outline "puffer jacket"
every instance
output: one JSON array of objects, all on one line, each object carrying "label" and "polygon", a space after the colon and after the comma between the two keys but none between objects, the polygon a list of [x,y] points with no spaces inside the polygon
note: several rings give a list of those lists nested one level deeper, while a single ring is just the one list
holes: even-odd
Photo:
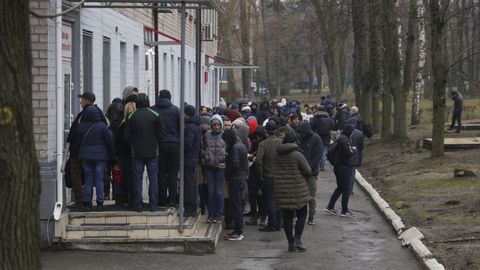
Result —
[{"label": "puffer jacket", "polygon": [[[222,132],[217,133],[212,130],[209,130],[204,134],[201,147],[202,151],[202,155],[203,165],[218,168],[220,163],[225,163],[226,153],[226,144],[222,138]],[[211,124],[213,120],[218,120],[221,124],[223,129],[223,121],[219,115],[213,115],[210,124]]]},{"label": "puffer jacket", "polygon": [[264,176],[271,177],[275,176],[275,167],[277,155],[277,147],[282,143],[281,139],[274,135],[271,135],[260,143],[258,149],[256,160],[256,168],[259,176],[264,177]]},{"label": "puffer jacket", "polygon": [[199,164],[201,137],[200,118],[195,115],[193,117],[185,119],[185,137],[184,139],[185,143],[185,147],[184,151],[185,155],[185,167],[190,168],[195,167]]},{"label": "puffer jacket", "polygon": [[82,122],[78,125],[77,137],[80,143],[79,148],[79,159],[87,161],[105,161],[109,160],[113,151],[112,142],[112,136],[111,132],[103,121],[104,117],[101,111],[95,106],[90,106],[83,112]]},{"label": "puffer jacket", "polygon": [[350,109],[345,103],[340,109],[335,116],[337,130],[343,130],[344,126],[350,118]]},{"label": "puffer jacket", "polygon": [[276,206],[281,209],[299,209],[305,206],[311,198],[308,181],[307,180],[312,173],[307,161],[301,151],[299,146],[293,143],[288,143],[286,144],[279,145],[277,149],[278,153],[276,164],[274,183],[274,194]]}]

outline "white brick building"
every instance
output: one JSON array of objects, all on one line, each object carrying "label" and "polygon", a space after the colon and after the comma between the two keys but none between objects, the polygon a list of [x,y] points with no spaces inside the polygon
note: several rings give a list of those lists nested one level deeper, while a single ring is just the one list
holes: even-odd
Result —
[{"label": "white brick building", "polygon": [[[97,98],[96,102],[103,110],[113,98],[120,97],[124,88],[129,85],[137,86],[141,91],[149,95],[151,103],[154,104],[154,76],[156,71],[159,77],[159,89],[169,89],[172,93],[172,101],[178,106],[180,101],[180,45],[162,45],[158,48],[159,70],[155,71],[151,46],[145,44],[145,37],[153,32],[153,18],[151,9],[127,9],[93,8],[72,12],[62,17],[62,60],[63,82],[62,89],[65,94],[65,120],[64,125],[66,134],[74,117],[80,110],[79,100],[76,96],[86,91],[93,91]],[[32,69],[33,77],[32,95],[34,112],[34,134],[38,159],[40,164],[42,187],[41,203],[42,239],[46,240],[47,225],[53,231],[51,224],[46,224],[51,216],[56,198],[56,160],[57,154],[56,87],[56,48],[55,19],[41,19],[31,16],[31,32],[33,65]],[[202,42],[202,82],[201,97],[202,105],[213,106],[218,105],[219,93],[218,70],[210,67],[217,52],[216,28],[217,16],[216,11],[203,11],[202,18],[204,24],[212,28],[213,41]],[[186,39],[185,101],[195,105],[195,39],[195,11],[188,11]],[[172,13],[159,13],[159,40],[168,41],[180,39],[180,12],[172,9]],[[41,14],[54,13],[56,0],[30,0],[31,9]],[[65,189],[66,204],[70,198],[70,191]],[[68,1],[63,1],[64,9],[73,4]]]}]

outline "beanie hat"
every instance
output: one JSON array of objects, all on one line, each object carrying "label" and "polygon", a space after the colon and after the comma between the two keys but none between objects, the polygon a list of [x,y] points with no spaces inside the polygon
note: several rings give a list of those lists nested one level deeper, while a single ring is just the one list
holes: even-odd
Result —
[{"label": "beanie hat", "polygon": [[350,137],[350,136],[352,133],[355,127],[351,124],[348,124],[344,126],[342,133],[343,134],[349,137]]},{"label": "beanie hat", "polygon": [[284,139],[283,140],[283,144],[290,143],[296,143],[296,136],[294,132],[287,132],[285,135]]},{"label": "beanie hat", "polygon": [[163,89],[165,90],[161,90],[159,94],[159,98],[165,98],[169,100],[171,100],[171,94],[169,90]]},{"label": "beanie hat", "polygon": [[200,119],[201,125],[210,125],[211,117],[209,116],[201,116]]},{"label": "beanie hat", "polygon": [[185,109],[185,114],[190,117],[194,116],[196,112],[196,108],[194,106],[190,105],[186,105],[184,111]]}]

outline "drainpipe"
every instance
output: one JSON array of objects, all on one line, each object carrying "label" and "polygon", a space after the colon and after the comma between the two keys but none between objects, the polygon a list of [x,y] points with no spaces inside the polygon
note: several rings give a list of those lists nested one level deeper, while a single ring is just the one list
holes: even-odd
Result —
[{"label": "drainpipe", "polygon": [[[56,149],[57,155],[56,159],[57,189],[56,201],[54,213],[61,212],[64,199],[63,196],[63,176],[61,170],[63,160],[64,134],[64,100],[63,81],[62,58],[62,16],[58,16],[55,18],[56,30],[56,92],[56,143],[57,141]],[[62,0],[56,0],[56,12],[57,14],[62,12]],[[59,215],[55,215],[56,221]]]},{"label": "drainpipe", "polygon": [[180,81],[180,171],[180,189],[179,196],[179,225],[178,230],[181,234],[184,230],[184,140],[185,114],[184,110],[185,88],[185,59],[186,27],[186,2],[182,0],[181,5],[181,58]]}]

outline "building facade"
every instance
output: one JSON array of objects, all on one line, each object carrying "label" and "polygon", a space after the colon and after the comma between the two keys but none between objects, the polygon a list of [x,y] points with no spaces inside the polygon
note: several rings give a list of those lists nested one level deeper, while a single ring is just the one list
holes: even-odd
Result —
[{"label": "building facade", "polygon": [[[96,104],[105,111],[112,99],[120,97],[125,87],[130,85],[137,86],[141,92],[148,94],[153,105],[155,89],[154,88],[155,74],[159,75],[159,88],[171,90],[173,104],[180,105],[180,45],[158,45],[159,70],[154,70],[154,51],[150,43],[153,35],[157,32],[160,41],[180,41],[180,12],[176,10],[158,14],[158,31],[154,30],[152,10],[144,8],[140,9],[113,8],[87,8],[70,12],[62,17],[61,37],[56,36],[55,18],[46,19],[30,16],[33,67],[32,65],[33,82],[32,89],[34,136],[40,169],[42,188],[40,212],[42,236],[42,242],[46,244],[53,233],[52,215],[57,197],[57,102],[56,95],[57,91],[63,91],[65,99],[63,128],[65,137],[76,114],[81,110],[78,95],[89,90],[96,94]],[[217,53],[217,10],[203,10],[202,15],[203,40],[202,45],[202,63],[201,104],[212,107],[217,106],[219,98],[219,71],[213,68],[213,60]],[[186,24],[186,36],[185,101],[195,105],[195,78],[196,74],[195,39],[195,11],[189,9]],[[30,0],[30,9],[40,14],[55,14],[56,0]],[[57,38],[61,39],[62,85],[57,85],[56,44]],[[71,199],[70,190],[64,188],[63,205],[67,204]],[[76,4],[76,2],[62,1],[64,10]]]}]

